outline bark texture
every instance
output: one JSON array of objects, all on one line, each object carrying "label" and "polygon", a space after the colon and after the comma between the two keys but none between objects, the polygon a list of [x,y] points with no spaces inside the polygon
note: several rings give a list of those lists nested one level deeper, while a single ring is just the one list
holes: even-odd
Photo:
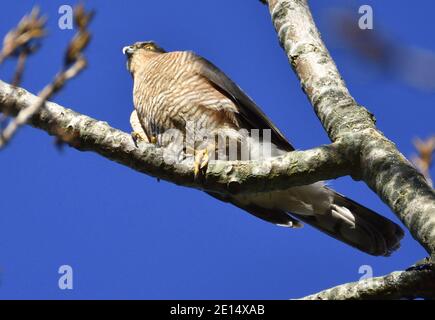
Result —
[{"label": "bark texture", "polygon": [[301,300],[353,300],[402,299],[414,299],[418,298],[431,299],[435,299],[435,273],[433,266],[427,265],[414,268],[404,271],[397,271],[382,277],[377,277],[365,279],[358,282],[353,282],[340,285],[300,299]]},{"label": "bark texture", "polygon": [[[59,138],[73,147],[82,151],[93,151],[109,159],[151,176],[178,184],[203,190],[218,192],[230,192],[234,193],[262,191],[312,183],[321,180],[331,179],[349,174],[352,165],[348,160],[347,152],[348,147],[340,143],[328,145],[305,151],[290,152],[284,156],[261,162],[257,161],[217,161],[209,166],[207,171],[201,179],[195,181],[193,171],[193,162],[189,161],[178,163],[165,162],[164,149],[148,143],[141,143],[135,144],[131,135],[110,126],[105,122],[96,120],[52,102],[48,102],[31,117],[31,125]],[[19,111],[39,102],[40,98],[21,88],[12,86],[0,80],[0,112],[16,115]]]},{"label": "bark texture", "polygon": [[[306,0],[268,0],[268,7],[281,45],[284,49],[293,69],[298,76],[302,87],[331,140],[332,144],[305,151],[290,152],[283,156],[264,161],[217,162],[210,164],[205,174],[199,179],[194,179],[192,161],[177,163],[165,161],[165,150],[148,143],[135,143],[129,134],[113,128],[106,123],[75,112],[52,102],[47,102],[33,114],[29,124],[45,131],[81,151],[92,151],[142,173],[185,186],[216,193],[236,193],[270,191],[327,180],[346,175],[365,182],[395,213],[432,257],[426,264],[384,276],[341,285],[304,298],[309,299],[362,299],[435,298],[435,271],[432,263],[435,256],[435,193],[424,178],[386,137],[376,128],[374,116],[352,98],[316,27]],[[40,103],[40,98],[22,89],[0,81],[0,112],[15,115],[24,109]]]},{"label": "bark texture", "polygon": [[435,252],[435,193],[426,180],[399,151],[394,144],[389,140],[376,128],[374,116],[365,108],[358,104],[351,96],[335,64],[323,42],[314,22],[306,0],[269,0],[268,4],[273,23],[277,32],[280,43],[284,50],[293,69],[299,78],[303,89],[311,103],[319,119],[333,142],[352,143],[353,152],[348,153],[355,156],[351,161],[356,164],[351,174],[355,178],[365,181],[395,213],[411,232],[412,236],[433,256]]}]

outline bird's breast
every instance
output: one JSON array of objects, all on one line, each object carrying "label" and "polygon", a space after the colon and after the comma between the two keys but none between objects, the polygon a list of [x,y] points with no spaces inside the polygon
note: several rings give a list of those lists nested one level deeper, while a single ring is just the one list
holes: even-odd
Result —
[{"label": "bird's breast", "polygon": [[189,63],[189,52],[174,52],[158,56],[144,65],[134,76],[134,102],[139,118],[147,133],[160,134],[169,129],[177,129],[184,132],[188,130],[203,131],[213,131],[221,127],[226,120],[225,112],[221,111],[232,105],[232,101],[225,97],[196,72],[194,63]]}]

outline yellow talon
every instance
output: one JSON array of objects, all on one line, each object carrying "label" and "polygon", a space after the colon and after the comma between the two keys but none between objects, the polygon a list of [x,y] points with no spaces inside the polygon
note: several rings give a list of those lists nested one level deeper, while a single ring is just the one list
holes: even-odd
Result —
[{"label": "yellow talon", "polygon": [[152,137],[151,135],[150,141],[152,144],[156,144],[157,142],[157,137],[153,135]]},{"label": "yellow talon", "polygon": [[208,149],[202,149],[195,153],[194,166],[194,177],[195,179],[198,178],[200,170],[201,170],[207,167],[208,166],[209,158],[209,154]]},{"label": "yellow talon", "polygon": [[199,171],[199,166],[195,161],[194,166],[194,178],[196,179],[198,177]]},{"label": "yellow talon", "polygon": [[200,165],[200,169],[203,169],[207,167],[208,166],[209,158],[209,154],[208,149],[205,149],[205,151],[203,155],[201,164]]},{"label": "yellow talon", "polygon": [[134,131],[132,133],[131,131],[131,136],[136,146],[137,146],[137,142],[139,141],[143,141],[147,140],[141,135],[141,133]]}]

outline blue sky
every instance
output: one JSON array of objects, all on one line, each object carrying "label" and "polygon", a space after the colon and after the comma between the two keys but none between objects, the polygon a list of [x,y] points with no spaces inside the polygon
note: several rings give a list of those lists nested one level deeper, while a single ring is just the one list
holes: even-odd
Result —
[{"label": "blue sky", "polygon": [[[425,253],[407,233],[400,250],[388,258],[371,257],[307,227],[300,230],[289,230],[266,223],[230,205],[219,202],[198,191],[177,186],[145,176],[91,153],[84,153],[68,147],[61,153],[53,146],[53,138],[41,131],[26,126],[18,133],[9,147],[0,153],[0,298],[75,299],[283,299],[299,297],[340,283],[359,280],[359,266],[370,265],[375,276],[405,268],[424,257]],[[208,1],[100,1],[86,2],[98,12],[91,26],[93,40],[86,54],[90,67],[70,83],[54,100],[77,111],[108,122],[112,126],[129,132],[129,116],[132,109],[132,79],[126,70],[121,48],[136,41],[152,39],[168,50],[192,50],[208,58],[230,75],[263,109],[297,148],[306,149],[329,141],[299,85],[278,42],[267,9],[257,1],[212,0]],[[392,1],[332,1],[311,1],[313,12],[326,42],[353,96],[376,115],[379,127],[407,157],[414,153],[412,139],[418,136],[424,138],[434,133],[435,101],[434,94],[407,85],[357,58],[339,42],[331,31],[327,10],[343,5],[356,11],[360,4],[372,4],[374,12],[374,26],[402,45],[435,50],[435,44],[427,33],[434,28],[433,16],[435,1],[420,1],[418,6],[405,6]],[[35,93],[50,81],[61,65],[65,46],[73,34],[72,30],[61,30],[57,27],[58,9],[66,1],[39,1],[42,11],[48,15],[49,32],[40,51],[29,59],[22,86]],[[394,214],[364,184],[345,177],[329,183],[340,192],[396,221]],[[0,35],[4,35],[33,6],[31,1],[20,0],[3,2],[0,24]],[[71,265],[74,273],[74,290],[59,290],[57,269],[62,265]],[[11,79],[13,62],[9,62],[0,68],[0,79],[7,81]]]}]

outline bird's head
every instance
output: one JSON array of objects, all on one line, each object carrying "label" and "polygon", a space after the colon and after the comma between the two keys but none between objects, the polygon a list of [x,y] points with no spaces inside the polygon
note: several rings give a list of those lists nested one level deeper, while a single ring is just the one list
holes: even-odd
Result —
[{"label": "bird's head", "polygon": [[150,58],[157,54],[165,53],[166,51],[162,48],[152,41],[146,41],[142,42],[137,42],[134,44],[129,46],[125,46],[122,50],[123,54],[126,55],[127,61],[127,69],[132,73],[134,72],[136,67],[137,67],[138,63],[143,63]]}]

